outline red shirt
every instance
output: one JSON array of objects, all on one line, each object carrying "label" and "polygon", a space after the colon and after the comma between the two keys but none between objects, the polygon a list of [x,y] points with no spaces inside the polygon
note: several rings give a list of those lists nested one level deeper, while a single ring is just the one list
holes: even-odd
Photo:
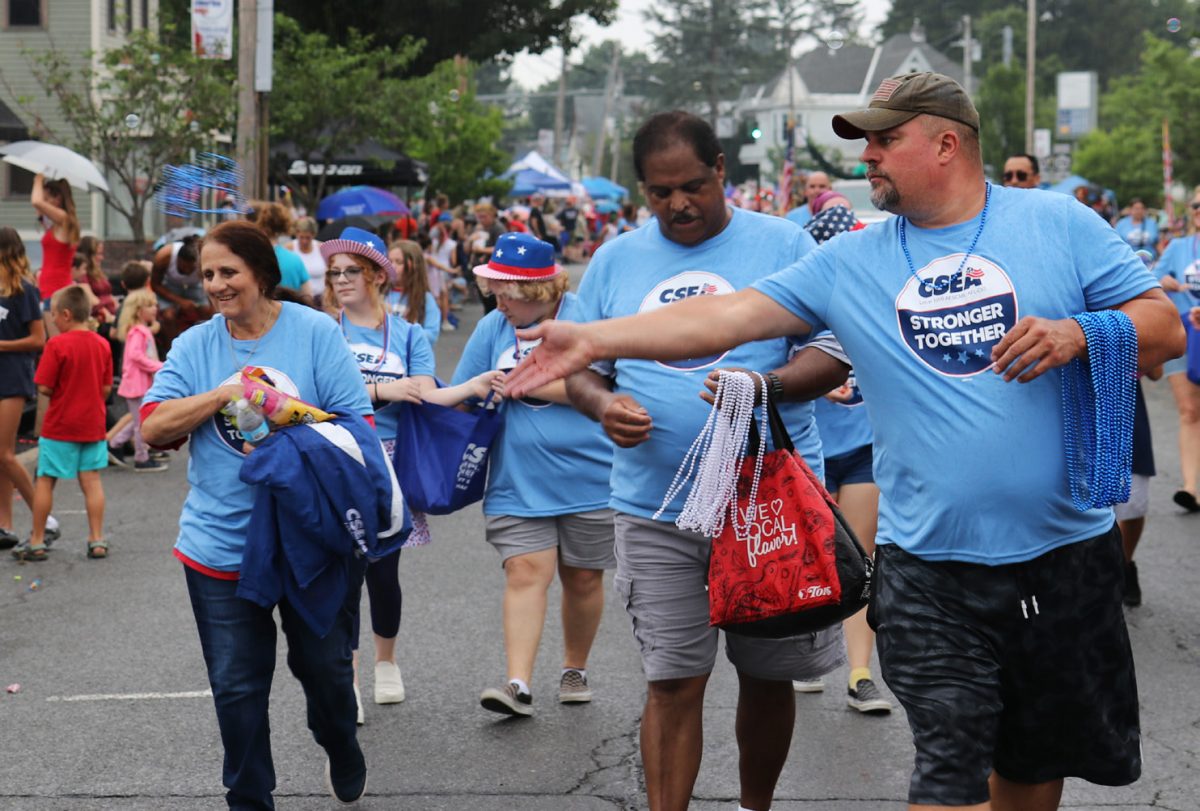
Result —
[{"label": "red shirt", "polygon": [[58,290],[72,283],[71,269],[77,246],[58,241],[51,229],[44,232],[41,240],[43,255],[42,265],[38,278],[39,290],[43,299],[48,299]]},{"label": "red shirt", "polygon": [[102,390],[113,383],[113,370],[111,350],[103,338],[86,329],[74,329],[52,337],[46,344],[35,375],[35,384],[53,389],[45,416],[41,435],[49,439],[77,442],[92,442],[103,440],[106,434],[106,408]]}]

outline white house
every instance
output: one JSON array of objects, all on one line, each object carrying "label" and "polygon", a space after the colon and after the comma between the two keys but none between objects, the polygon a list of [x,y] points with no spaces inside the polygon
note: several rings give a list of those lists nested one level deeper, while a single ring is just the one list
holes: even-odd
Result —
[{"label": "white house", "polygon": [[840,153],[847,168],[855,164],[859,144],[839,139],[831,128],[834,114],[866,107],[874,90],[884,78],[902,73],[936,71],[962,81],[962,69],[928,44],[919,25],[908,33],[895,35],[878,46],[848,44],[835,51],[821,46],[800,56],[769,82],[744,90],[735,107],[736,120],[756,123],[763,133],[755,143],[743,145],[738,152],[742,164],[758,164],[764,177],[776,174],[780,168],[772,165],[771,157],[782,153],[786,143],[786,130],[789,112],[794,111],[797,128],[797,149],[803,149],[805,133],[826,155]]}]

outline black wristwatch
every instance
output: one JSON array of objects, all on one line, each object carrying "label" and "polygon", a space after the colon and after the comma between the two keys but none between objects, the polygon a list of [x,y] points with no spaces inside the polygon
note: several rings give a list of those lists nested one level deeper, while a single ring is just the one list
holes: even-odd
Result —
[{"label": "black wristwatch", "polygon": [[769,396],[776,401],[782,401],[784,390],[783,384],[779,376],[772,372],[768,372],[765,376],[770,386],[769,392]]}]

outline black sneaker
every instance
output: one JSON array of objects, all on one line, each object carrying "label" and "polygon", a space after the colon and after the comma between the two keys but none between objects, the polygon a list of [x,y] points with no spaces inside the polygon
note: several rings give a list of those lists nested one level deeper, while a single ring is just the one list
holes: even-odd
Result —
[{"label": "black sneaker", "polygon": [[169,459],[169,453],[165,451],[150,450],[150,458],[155,460],[162,461]]},{"label": "black sneaker", "polygon": [[0,550],[12,549],[19,544],[20,540],[18,536],[7,529],[0,528]]},{"label": "black sneaker", "polygon": [[510,682],[501,689],[493,688],[487,688],[481,693],[480,702],[482,707],[493,712],[514,716],[528,717],[533,715],[532,700],[531,694],[521,693],[516,685]]},{"label": "black sneaker", "polygon": [[135,472],[140,473],[148,473],[163,472],[169,469],[169,464],[152,459],[147,460],[135,462],[134,467]]},{"label": "black sneaker", "polygon": [[862,713],[871,714],[883,714],[892,712],[892,706],[888,700],[884,698],[870,678],[859,680],[854,687],[848,689],[848,705]]},{"label": "black sneaker", "polygon": [[61,529],[58,527],[51,527],[47,525],[44,530],[44,544],[48,547],[61,538]]},{"label": "black sneaker", "polygon": [[[339,769],[339,774],[334,774],[331,762],[327,757],[325,773],[326,779],[326,785],[332,796],[340,803],[346,805],[352,804],[362,798],[365,793],[367,784],[367,773],[365,761],[360,749],[357,756],[357,763],[345,770]],[[344,771],[348,772],[349,776],[340,773]]]},{"label": "black sneaker", "polygon": [[1142,605],[1142,593],[1139,582],[1136,564],[1132,561],[1125,564],[1125,586],[1123,600],[1125,606],[1132,607],[1136,607]]},{"label": "black sneaker", "polygon": [[108,460],[111,465],[117,467],[129,467],[129,461],[124,450],[120,448],[115,448],[110,446],[108,450]]}]

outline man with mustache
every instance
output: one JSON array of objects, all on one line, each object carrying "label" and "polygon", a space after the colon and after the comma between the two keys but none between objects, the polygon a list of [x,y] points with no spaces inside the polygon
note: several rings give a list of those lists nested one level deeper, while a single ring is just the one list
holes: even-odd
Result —
[{"label": "man with mustache", "polygon": [[[1122,609],[1123,555],[1111,508],[1076,509],[1068,454],[1086,449],[1065,444],[1064,375],[1058,369],[1076,360],[1093,364],[1082,323],[1096,324],[1095,311],[1120,310],[1137,332],[1136,366],[1145,371],[1185,351],[1185,337],[1174,306],[1116,232],[1063,194],[993,187],[985,178],[978,139],[979,115],[961,85],[940,74],[914,72],[881,82],[867,109],[834,117],[833,128],[843,139],[867,139],[862,153],[876,206],[899,216],[831,240],[787,269],[721,300],[698,296],[671,309],[588,325],[559,323],[520,335],[542,343],[506,382],[511,397],[602,358],[670,358],[718,352],[729,346],[830,327],[851,358],[875,434],[875,476],[881,492],[875,588],[870,609],[884,677],[906,711],[917,752],[908,796],[911,809],[970,808],[979,811],[1049,811],[1058,807],[1067,775],[1106,785],[1129,785],[1141,775],[1140,733],[1133,661]],[[1107,377],[1128,373],[1121,363],[1104,369]]]},{"label": "man with mustache", "polygon": [[[648,684],[640,744],[651,811],[682,811],[688,807],[702,752],[702,709],[706,683],[717,658],[718,631],[708,626],[707,568],[710,540],[698,534],[679,530],[673,525],[684,499],[676,498],[660,516],[654,517],[683,457],[710,411],[698,395],[710,370],[723,366],[774,372],[773,385],[797,396],[789,381],[797,369],[805,369],[824,386],[808,396],[823,394],[846,378],[847,366],[818,348],[803,348],[788,365],[791,340],[780,338],[669,364],[625,360],[574,375],[566,383],[574,407],[600,422],[616,445],[611,481],[618,567],[613,583],[630,616]],[[597,320],[672,307],[688,298],[722,299],[796,260],[816,245],[807,232],[784,219],[727,207],[724,197],[724,158],[719,140],[706,121],[684,112],[653,115],[639,130],[633,142],[634,166],[656,221],[608,241],[597,251],[579,288],[580,320]],[[739,674],[738,734],[742,808],[767,811],[789,749],[796,710],[791,680],[814,679],[843,662],[841,630],[837,627],[788,640],[763,640],[726,634],[726,654]],[[798,450],[820,476],[821,454],[810,403],[787,403],[781,407]]]}]

